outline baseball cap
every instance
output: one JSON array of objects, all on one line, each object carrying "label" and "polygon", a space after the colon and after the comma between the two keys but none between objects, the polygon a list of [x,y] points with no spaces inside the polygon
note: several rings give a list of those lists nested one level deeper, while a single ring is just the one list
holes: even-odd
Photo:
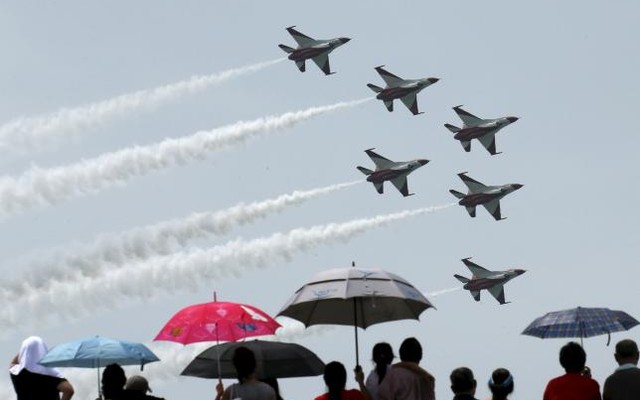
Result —
[{"label": "baseball cap", "polygon": [[138,391],[145,393],[148,392],[153,392],[149,386],[147,379],[139,375],[133,375],[126,380],[125,389],[129,390]]}]

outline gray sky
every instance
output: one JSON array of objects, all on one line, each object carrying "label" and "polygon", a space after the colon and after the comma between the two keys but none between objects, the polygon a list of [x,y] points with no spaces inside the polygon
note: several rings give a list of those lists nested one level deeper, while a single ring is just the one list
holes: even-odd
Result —
[{"label": "gray sky", "polygon": [[[420,321],[392,322],[360,331],[362,363],[368,371],[370,350],[377,341],[386,340],[396,349],[406,336],[415,336],[424,344],[423,366],[434,374],[438,399],[450,397],[448,372],[462,364],[471,367],[479,380],[478,398],[487,396],[486,381],[493,368],[508,367],[515,375],[517,397],[540,397],[547,380],[562,373],[556,354],[565,340],[543,340],[519,335],[530,321],[548,311],[579,306],[611,307],[639,317],[634,247],[639,241],[638,178],[633,116],[640,101],[637,2],[555,1],[517,3],[506,1],[396,2],[391,6],[366,2],[323,2],[316,7],[298,2],[91,2],[3,3],[0,14],[0,47],[4,52],[0,66],[0,124],[108,99],[120,95],[282,57],[278,44],[295,44],[284,28],[291,25],[316,38],[346,36],[354,39],[330,55],[331,65],[337,74],[326,77],[311,63],[303,75],[288,60],[164,104],[124,113],[99,125],[38,142],[40,148],[21,154],[8,150],[0,162],[1,173],[15,177],[34,165],[45,168],[69,164],[135,145],[146,145],[256,118],[372,96],[365,83],[383,84],[373,68],[384,63],[391,72],[406,78],[434,76],[442,80],[418,94],[422,115],[414,117],[399,103],[391,114],[377,101],[316,117],[276,135],[266,135],[184,165],[155,171],[109,190],[8,216],[2,220],[1,267],[6,280],[31,267],[33,259],[55,247],[72,251],[102,233],[113,233],[203,211],[223,210],[240,202],[258,201],[298,190],[312,189],[363,178],[354,166],[372,164],[362,150],[372,147],[394,161],[425,157],[433,161],[409,177],[410,188],[416,195],[405,199],[391,187],[380,197],[368,183],[342,189],[233,230],[227,235],[190,242],[187,249],[209,248],[237,238],[249,240],[299,228],[454,202],[448,190],[465,188],[455,174],[463,171],[486,184],[521,183],[526,187],[501,201],[505,221],[496,222],[481,208],[473,221],[459,206],[393,223],[343,242],[313,247],[287,260],[266,257],[257,270],[238,267],[239,276],[206,278],[140,299],[118,292],[95,300],[112,305],[94,312],[72,308],[35,321],[28,307],[19,309],[23,326],[4,330],[0,358],[10,360],[25,335],[39,334],[51,345],[95,334],[148,342],[178,308],[210,300],[214,290],[222,300],[250,303],[274,315],[297,288],[322,269],[349,266],[352,260],[362,267],[382,267],[403,277],[427,293],[457,286],[453,273],[469,275],[460,258],[467,257],[490,269],[521,267],[529,272],[505,287],[509,305],[501,306],[485,293],[479,304],[461,290],[431,298],[438,309],[425,311]],[[497,134],[497,148],[504,153],[493,158],[475,141],[467,154],[442,124],[460,124],[451,107],[460,104],[479,117],[517,116],[522,119]],[[338,327],[299,339],[326,361],[338,360],[353,368],[352,328]],[[155,393],[167,399],[211,397],[214,382],[192,378],[151,379]],[[589,363],[599,383],[616,367],[605,337],[585,340]],[[324,392],[322,378],[281,381],[284,398],[309,398]],[[613,342],[625,337],[640,339],[636,330],[613,335]],[[78,370],[65,370],[72,381]],[[0,386],[10,388],[7,374]],[[7,304],[23,304],[16,296]]]}]

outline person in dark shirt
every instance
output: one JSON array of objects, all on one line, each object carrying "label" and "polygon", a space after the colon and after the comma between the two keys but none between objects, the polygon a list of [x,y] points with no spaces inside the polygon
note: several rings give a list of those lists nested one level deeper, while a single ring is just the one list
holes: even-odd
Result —
[{"label": "person in dark shirt", "polygon": [[454,394],[453,400],[477,400],[474,396],[476,391],[477,383],[471,370],[466,367],[460,367],[453,370],[450,375],[451,389]]},{"label": "person in dark shirt", "polygon": [[70,400],[74,394],[74,390],[72,386],[57,369],[45,367],[38,364],[48,350],[46,345],[40,337],[32,336],[27,338],[23,341],[19,353],[12,359],[10,370],[10,376],[17,396],[17,400]]}]

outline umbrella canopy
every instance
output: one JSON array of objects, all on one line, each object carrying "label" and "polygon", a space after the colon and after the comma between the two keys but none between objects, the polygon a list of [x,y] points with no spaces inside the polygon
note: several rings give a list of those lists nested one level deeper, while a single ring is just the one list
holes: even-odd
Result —
[{"label": "umbrella canopy", "polygon": [[567,338],[574,337],[585,338],[614,332],[627,330],[639,324],[637,320],[625,312],[606,308],[588,308],[578,307],[576,308],[547,313],[543,316],[536,319],[523,330],[522,334],[543,338]]},{"label": "umbrella canopy", "polygon": [[[230,342],[210,347],[201,353],[182,371],[181,375],[205,378],[238,378],[232,362],[232,358],[236,348],[241,347],[247,347],[255,353],[257,365],[256,375],[259,379],[297,377],[322,375],[324,368],[324,364],[317,355],[305,347],[297,344],[258,340],[252,340],[243,342]],[[221,361],[218,364],[218,353]]]},{"label": "umbrella canopy", "polygon": [[298,320],[308,326],[320,324],[354,325],[363,328],[379,323],[407,319],[419,319],[419,315],[425,310],[433,306],[422,293],[401,277],[380,269],[351,267],[327,270],[313,277],[310,282],[301,287],[282,308],[278,314]]},{"label": "umbrella canopy", "polygon": [[263,311],[250,305],[228,302],[213,301],[189,306],[177,312],[165,325],[154,339],[178,342],[184,344],[207,341],[234,341],[254,336],[272,335],[281,325]]},{"label": "umbrella canopy", "polygon": [[301,287],[280,310],[278,316],[286,316],[300,321],[307,326],[322,324],[350,325],[355,327],[356,364],[359,364],[357,327],[365,328],[378,323],[408,319],[418,320],[423,311],[433,306],[422,293],[405,280],[397,275],[387,272],[381,269],[352,267],[327,270],[313,277],[310,282]]},{"label": "umbrella canopy", "polygon": [[44,366],[55,367],[99,368],[112,363],[117,363],[121,365],[143,365],[150,362],[159,361],[159,358],[143,344],[123,340],[113,339],[101,336],[95,336],[88,338],[58,345],[53,348],[41,359],[40,364]]}]

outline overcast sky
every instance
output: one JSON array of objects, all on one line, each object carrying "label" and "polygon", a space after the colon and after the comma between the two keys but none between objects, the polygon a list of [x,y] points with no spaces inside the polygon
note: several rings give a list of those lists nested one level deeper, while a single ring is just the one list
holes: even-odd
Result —
[{"label": "overcast sky", "polygon": [[[50,346],[96,334],[149,343],[169,317],[183,306],[218,299],[253,304],[274,316],[294,291],[322,269],[350,266],[381,267],[402,276],[424,292],[436,292],[459,286],[453,274],[470,275],[459,259],[467,257],[490,269],[525,268],[528,272],[506,286],[507,305],[501,306],[485,292],[478,304],[462,289],[430,297],[438,310],[428,309],[419,320],[380,324],[360,332],[362,364],[368,371],[371,346],[384,339],[397,350],[404,337],[416,336],[424,346],[423,366],[435,375],[437,398],[451,397],[447,375],[462,364],[473,369],[479,382],[478,397],[487,397],[486,381],[494,368],[505,367],[514,373],[517,398],[540,398],[547,380],[563,373],[556,356],[565,339],[545,340],[519,335],[529,322],[546,312],[579,306],[619,308],[639,318],[636,249],[640,239],[636,115],[640,101],[637,1],[490,2],[435,2],[204,2],[111,1],[3,2],[0,14],[0,114],[2,238],[0,246],[5,302],[0,358],[9,361],[26,335],[40,334]],[[95,260],[98,273],[132,274],[131,285],[103,284],[98,277],[60,285],[55,297],[42,297],[51,265],[61,266],[61,254],[77,254],[98,237],[203,212],[212,212],[289,193],[364,179],[355,166],[373,166],[363,150],[370,148],[395,161],[426,157],[432,162],[408,177],[412,197],[404,198],[391,186],[380,196],[368,182],[320,195],[219,235],[167,246],[169,252],[179,252],[166,267],[172,284],[144,278],[142,266],[162,277],[165,260],[104,269],[103,261]],[[145,146],[244,121],[374,96],[365,84],[384,85],[373,68],[384,63],[389,71],[406,78],[437,77],[441,80],[417,95],[422,115],[414,116],[398,102],[392,114],[377,100],[321,113],[287,128],[193,157],[188,152],[162,167],[147,168],[128,162],[114,168],[107,182],[90,175],[60,183],[74,171],[90,171],[88,166],[60,169],[34,181],[34,165],[45,171],[138,145]],[[485,184],[521,183],[526,186],[500,202],[506,220],[497,222],[480,207],[474,220],[458,205],[397,221],[338,241],[318,240],[284,257],[267,251],[252,265],[230,252],[227,274],[199,264],[179,275],[187,253],[241,239],[246,241],[306,227],[453,203],[448,189],[465,190],[456,174],[464,171]],[[34,134],[27,118],[45,116],[64,108],[73,109],[142,90],[282,58],[278,44],[295,45],[285,28],[292,25],[313,38],[349,37],[354,39],[330,54],[333,75],[325,76],[310,62],[303,74],[288,60],[266,66],[159,101],[142,96],[110,114],[85,108],[73,113],[94,112],[91,123],[54,120],[62,127]],[[521,119],[496,135],[499,155],[491,157],[475,140],[467,154],[442,124],[461,124],[451,107],[461,104],[480,117],[517,116]],[[350,369],[354,367],[352,328],[336,327],[297,338],[325,361],[340,360]],[[154,394],[170,399],[213,397],[214,382],[195,378],[161,377],[149,374]],[[590,367],[600,384],[616,366],[605,336],[584,340]],[[321,377],[281,381],[284,399],[315,397],[325,391]],[[96,397],[92,387],[87,393],[87,371],[64,369],[82,399]],[[24,206],[38,196],[19,197],[27,187],[41,188],[39,202]],[[613,334],[612,343],[627,336],[639,340],[638,330]],[[27,292],[13,292],[15,278],[30,283]],[[7,373],[0,381],[0,391],[13,395]],[[61,304],[42,316],[43,303]],[[65,300],[65,289],[83,301]],[[27,126],[18,136],[9,134],[17,126]]]}]

